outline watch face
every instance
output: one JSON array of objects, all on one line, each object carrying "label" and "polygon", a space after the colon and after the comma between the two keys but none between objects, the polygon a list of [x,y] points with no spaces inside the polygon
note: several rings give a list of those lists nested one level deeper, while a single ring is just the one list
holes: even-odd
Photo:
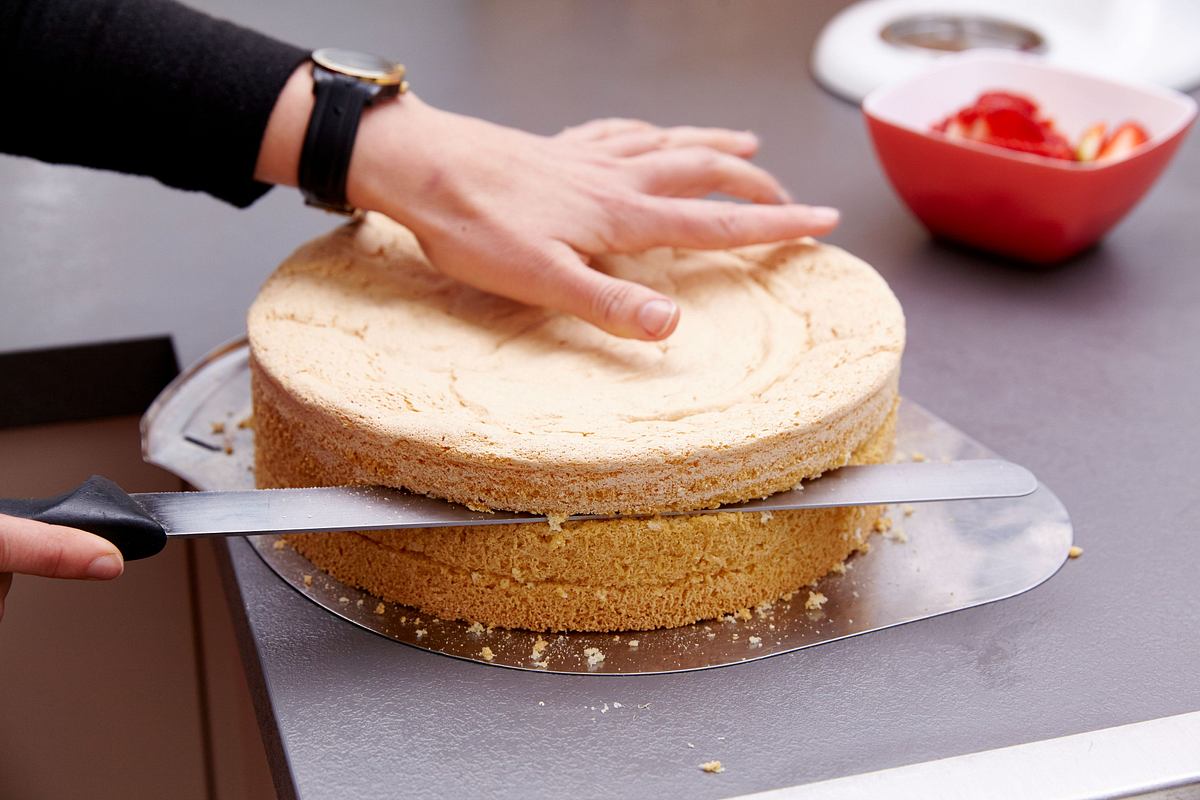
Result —
[{"label": "watch face", "polygon": [[398,84],[403,81],[405,70],[403,66],[391,60],[375,55],[355,51],[332,48],[324,48],[313,52],[312,57],[316,63],[329,70],[373,82],[387,85]]}]

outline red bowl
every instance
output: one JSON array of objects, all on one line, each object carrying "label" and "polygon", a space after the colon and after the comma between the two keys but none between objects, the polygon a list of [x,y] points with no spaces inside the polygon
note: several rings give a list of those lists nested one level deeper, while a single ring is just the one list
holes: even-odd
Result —
[{"label": "red bowl", "polygon": [[[1066,259],[1095,243],[1138,202],[1167,165],[1197,115],[1197,103],[1189,96],[1164,88],[1120,82],[1058,67],[1030,55],[978,52],[940,59],[934,67],[918,76],[879,88],[865,98],[862,107],[876,153],[892,186],[933,235],[1034,263],[1053,263]],[[1073,142],[1091,123],[1106,122],[1110,128],[1127,120],[1140,122],[1150,134],[1150,140],[1125,159],[1084,163],[1057,160],[946,136],[931,129],[931,125],[973,102],[978,95],[987,90],[1006,90],[1031,97]]]}]

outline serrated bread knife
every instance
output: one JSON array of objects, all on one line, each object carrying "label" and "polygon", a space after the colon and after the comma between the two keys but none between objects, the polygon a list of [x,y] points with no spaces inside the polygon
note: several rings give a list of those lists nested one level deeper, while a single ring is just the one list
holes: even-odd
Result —
[{"label": "serrated bread knife", "polygon": [[[179,537],[441,527],[548,522],[546,516],[503,511],[481,513],[453,503],[382,487],[343,487],[127,494],[110,480],[95,475],[76,489],[58,497],[36,500],[0,500],[0,513],[89,530],[113,542],[129,561],[161,552],[168,538]],[[793,489],[761,499],[701,511],[669,512],[663,515],[784,511],[833,507],[1019,497],[1033,493],[1039,485],[1035,476],[1023,467],[1003,460],[982,459],[935,463],[902,463],[843,467]],[[604,519],[613,515],[573,515],[568,520]]]}]

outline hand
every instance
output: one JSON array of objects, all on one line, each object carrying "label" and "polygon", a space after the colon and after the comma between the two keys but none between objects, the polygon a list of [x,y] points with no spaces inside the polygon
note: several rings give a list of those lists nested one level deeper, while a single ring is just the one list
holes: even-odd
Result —
[{"label": "hand", "polygon": [[123,573],[124,561],[114,545],[100,537],[77,529],[8,516],[0,515],[0,619],[3,618],[5,600],[11,586],[14,572],[57,578],[104,580],[116,578]]},{"label": "hand", "polygon": [[[650,340],[668,337],[678,323],[679,309],[670,298],[644,286],[617,279],[587,267],[591,256],[617,252],[634,252],[657,246],[723,248],[825,233],[837,224],[837,211],[793,204],[773,176],[744,160],[758,149],[754,135],[721,129],[661,128],[633,120],[600,120],[545,137],[434,109],[410,93],[367,110],[362,117],[348,176],[348,200],[356,206],[385,213],[413,230],[436,269],[476,287],[524,302],[572,313],[618,336]],[[302,66],[294,73],[277,101],[264,135],[255,174],[260,181],[295,185],[301,147],[312,105],[311,70]],[[715,191],[752,201],[755,205],[699,199]]]}]

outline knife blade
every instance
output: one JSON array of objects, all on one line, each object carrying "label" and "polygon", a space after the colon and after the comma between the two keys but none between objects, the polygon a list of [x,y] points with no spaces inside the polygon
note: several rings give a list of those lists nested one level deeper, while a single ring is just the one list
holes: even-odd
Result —
[{"label": "knife blade", "polygon": [[[547,516],[505,511],[481,512],[441,500],[386,487],[338,487],[126,494],[108,479],[94,477],[74,492],[44,501],[0,501],[0,512],[84,528],[110,539],[125,553],[127,548],[118,538],[132,532],[113,534],[113,527],[159,527],[156,544],[130,545],[126,558],[144,557],[159,551],[167,538],[264,533],[299,533],[508,524],[547,523]],[[1037,478],[1025,468],[999,458],[938,462],[846,466],[794,488],[762,499],[696,511],[666,512],[658,515],[764,512],[849,506],[1021,497],[1038,488]],[[581,514],[568,516],[564,521],[606,519],[617,515]],[[145,518],[137,523],[138,511]]]}]

